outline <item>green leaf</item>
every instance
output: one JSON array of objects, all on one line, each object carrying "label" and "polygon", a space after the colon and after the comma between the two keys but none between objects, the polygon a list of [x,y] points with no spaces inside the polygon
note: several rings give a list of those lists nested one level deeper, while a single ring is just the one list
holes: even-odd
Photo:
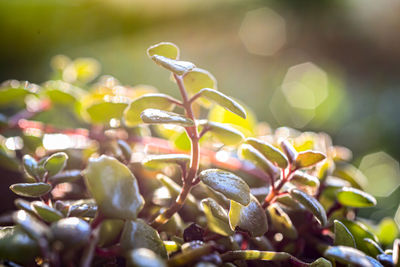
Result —
[{"label": "green leaf", "polygon": [[70,106],[74,104],[87,93],[81,89],[70,84],[59,80],[56,81],[49,81],[44,84],[45,92],[50,99],[52,103],[65,106]]},{"label": "green leaf", "polygon": [[378,243],[373,240],[369,238],[364,238],[365,245],[366,245],[369,251],[368,254],[369,255],[375,258],[378,256],[376,255],[382,254],[384,253],[383,249],[380,247]]},{"label": "green leaf", "polygon": [[204,88],[208,88],[217,89],[217,82],[214,76],[206,70],[198,68],[194,68],[183,76],[183,81],[185,88],[191,95],[196,93],[200,91],[200,90]]},{"label": "green leaf", "polygon": [[255,237],[264,235],[268,230],[268,221],[264,210],[256,198],[252,194],[250,204],[244,206],[232,200],[231,201],[229,213],[229,223],[232,230],[234,230],[238,227],[242,231],[248,232],[251,236]]},{"label": "green leaf", "polygon": [[315,151],[307,150],[309,151],[299,152],[298,154],[295,161],[295,166],[298,168],[304,168],[312,166],[325,159],[326,157],[323,153]]},{"label": "green leaf", "polygon": [[15,199],[14,203],[17,208],[25,211],[31,214],[35,214],[35,212],[31,206],[31,203],[23,199]]},{"label": "green leaf", "polygon": [[284,194],[282,195],[278,195],[275,199],[275,201],[284,206],[293,210],[303,210],[305,209],[304,206],[299,203],[295,200],[294,201],[293,197],[288,194]]},{"label": "green leaf", "polygon": [[204,126],[202,127],[207,127],[208,131],[220,141],[226,145],[235,145],[239,143],[243,140],[244,136],[240,131],[232,127],[227,124],[225,124],[214,122],[203,120],[204,121],[199,121],[199,125]]},{"label": "green leaf", "polygon": [[151,250],[146,248],[138,248],[140,249],[135,249],[129,252],[126,257],[127,261],[127,267],[165,267],[167,266],[163,260],[155,253]]},{"label": "green leaf", "polygon": [[343,187],[345,188],[340,189],[337,194],[337,199],[339,203],[345,206],[357,208],[376,206],[376,199],[371,195],[363,191],[359,190],[355,188],[347,187]]},{"label": "green leaf", "polygon": [[82,178],[81,170],[67,170],[69,171],[60,172],[53,176],[49,178],[49,180],[53,185],[56,184],[71,182],[74,182]]},{"label": "green leaf", "polygon": [[127,166],[126,166],[113,157],[103,155],[98,158],[91,158],[87,167],[84,173],[85,181],[89,191],[92,195],[96,202],[100,211],[108,218],[131,219],[136,219],[137,215],[144,205],[144,199],[140,194],[136,179]]},{"label": "green leaf", "polygon": [[193,63],[186,61],[182,61],[171,59],[170,58],[158,55],[154,55],[150,57],[155,63],[178,75],[182,75],[195,68],[195,66]]},{"label": "green leaf", "polygon": [[343,246],[332,246],[327,249],[324,253],[324,257],[325,257],[336,260],[337,261],[344,264],[352,264],[356,266],[370,267],[374,267],[374,266],[364,253],[354,248]]},{"label": "green leaf", "polygon": [[181,166],[186,166],[189,164],[190,160],[190,156],[185,154],[165,154],[161,155],[152,155],[145,158],[142,163],[145,167],[153,169],[159,169],[164,167],[169,164],[177,164]]},{"label": "green leaf", "polygon": [[356,248],[356,244],[354,238],[351,233],[344,224],[337,220],[334,220],[334,235],[335,233],[334,241],[334,245],[337,246],[343,246],[352,247]]},{"label": "green leaf", "polygon": [[118,101],[108,101],[100,102],[90,105],[86,110],[90,117],[90,120],[92,123],[107,124],[109,123],[111,119],[119,119],[122,117],[124,110],[128,107],[128,103],[124,102],[120,102],[120,100],[116,100]]},{"label": "green leaf", "polygon": [[293,188],[289,190],[290,195],[297,201],[308,209],[317,218],[319,222],[322,226],[326,225],[327,221],[327,218],[326,213],[324,209],[320,203],[313,197],[298,189],[294,188]]},{"label": "green leaf", "polygon": [[63,246],[67,248],[71,248],[72,247],[76,248],[85,244],[89,241],[91,233],[91,228],[89,224],[85,221],[76,217],[71,217],[67,218],[63,218],[51,224],[51,229],[54,242],[55,241],[60,241]]},{"label": "green leaf", "polygon": [[150,46],[147,50],[147,54],[150,58],[155,55],[163,56],[167,58],[174,59],[178,59],[179,57],[180,52],[178,47],[174,44],[170,42],[160,42],[160,43]]},{"label": "green leaf", "polygon": [[2,149],[2,146],[0,146],[0,167],[7,170],[15,172],[18,172],[19,170],[19,161],[15,158],[11,156]]},{"label": "green leaf", "polygon": [[24,105],[24,101],[26,96],[37,91],[38,86],[31,84],[27,82],[20,82],[16,80],[12,80],[7,83],[10,83],[5,86],[0,87],[0,106],[3,107],[8,107],[15,106],[20,107]]},{"label": "green leaf", "polygon": [[52,188],[50,184],[40,182],[38,183],[20,183],[11,185],[10,188],[14,193],[20,196],[27,197],[39,197],[44,195],[48,193]]},{"label": "green leaf", "polygon": [[228,236],[232,235],[234,233],[231,229],[229,225],[229,219],[227,214],[225,210],[214,200],[210,198],[206,198],[201,201],[201,204],[204,212],[206,216],[208,222],[208,226],[212,231],[221,235]]},{"label": "green leaf", "polygon": [[40,251],[37,242],[30,237],[21,227],[20,225],[15,226],[2,227],[0,230],[0,258],[4,260],[9,260],[21,264],[29,266],[30,265],[34,266],[34,258],[40,255]]},{"label": "green leaf", "polygon": [[147,94],[140,97],[132,101],[129,105],[125,110],[123,115],[125,123],[128,127],[133,127],[138,125],[142,123],[140,116],[141,112],[148,108],[157,108],[157,109],[170,111],[176,106],[170,101],[171,97],[167,95],[163,94],[154,93],[152,94]]},{"label": "green leaf", "polygon": [[120,238],[121,248],[125,251],[129,251],[133,249],[146,248],[151,250],[163,258],[167,258],[167,252],[163,243],[159,236],[158,232],[141,219],[138,219],[134,221],[126,221]]},{"label": "green leaf", "polygon": [[63,170],[66,165],[68,159],[68,155],[66,153],[62,152],[58,152],[58,153],[53,154],[45,160],[43,167],[47,170],[48,174],[50,177],[58,173]]},{"label": "green leaf", "polygon": [[380,243],[386,246],[391,245],[399,234],[399,230],[397,225],[395,221],[391,218],[390,217],[386,217],[379,223],[378,228],[376,232],[376,234]]},{"label": "green leaf", "polygon": [[269,175],[272,179],[274,181],[279,177],[280,173],[280,172],[279,168],[275,166],[270,162],[256,149],[252,146],[247,144],[242,144],[238,152],[240,157],[243,159],[250,161]]},{"label": "green leaf", "polygon": [[118,146],[121,151],[123,156],[125,159],[125,160],[129,162],[131,158],[132,152],[132,150],[129,144],[126,142],[122,140],[118,140],[117,143]]},{"label": "green leaf", "polygon": [[296,150],[291,143],[287,140],[283,140],[281,143],[282,150],[283,150],[287,158],[290,163],[294,163],[296,159],[298,154]]},{"label": "green leaf", "polygon": [[222,93],[217,91],[217,90],[209,88],[204,88],[200,90],[200,92],[201,96],[206,98],[218,104],[224,108],[243,118],[244,119],[246,119],[246,112],[244,108],[238,103],[231,98]]},{"label": "green leaf", "polygon": [[109,246],[116,243],[122,231],[124,225],[124,221],[119,219],[106,219],[101,223],[99,237],[98,246],[103,247]]},{"label": "green leaf", "polygon": [[246,143],[252,146],[256,149],[267,159],[281,168],[285,169],[288,165],[288,160],[284,154],[278,149],[271,145],[258,139],[249,137],[245,141]]},{"label": "green leaf", "polygon": [[297,239],[298,233],[291,220],[287,213],[278,205],[278,204],[274,203],[268,206],[268,213],[270,217],[273,228],[277,231],[280,232],[286,237],[290,239]]},{"label": "green leaf", "polygon": [[30,236],[36,240],[40,240],[41,238],[45,238],[49,236],[49,227],[45,224],[23,210],[21,210],[13,214],[13,219],[15,223],[20,225]]},{"label": "green leaf", "polygon": [[180,125],[184,127],[187,127],[194,126],[194,122],[190,119],[182,115],[176,113],[155,109],[145,109],[141,114],[140,116],[143,122],[153,124],[175,124]]},{"label": "green leaf", "polygon": [[332,267],[332,263],[324,258],[320,257],[322,258],[319,258],[310,264],[310,267]]},{"label": "green leaf", "polygon": [[295,184],[298,185],[303,185],[313,187],[319,187],[320,183],[318,178],[307,173],[299,171],[295,171],[290,178],[290,182]]},{"label": "green leaf", "polygon": [[45,221],[48,222],[54,222],[59,220],[63,218],[64,216],[61,212],[47,205],[40,201],[35,201],[31,203],[32,208],[34,209],[37,215]]},{"label": "green leaf", "polygon": [[291,255],[285,252],[262,251],[255,250],[238,250],[234,251],[231,251],[227,252],[222,255],[222,259],[225,261],[242,260],[260,260],[271,261],[275,262],[288,261],[291,257]]},{"label": "green leaf", "polygon": [[36,160],[32,157],[29,155],[24,155],[23,159],[22,159],[25,172],[31,177],[35,178],[39,178],[38,176],[37,167],[38,169],[38,164]]},{"label": "green leaf", "polygon": [[222,194],[229,199],[233,200],[243,205],[248,205],[250,202],[250,189],[248,185],[241,178],[230,172],[225,171],[217,169],[209,169],[201,172],[199,175],[200,180],[205,184],[214,190]]},{"label": "green leaf", "polygon": [[[160,173],[155,177],[167,188],[168,192],[169,191],[171,198],[177,198],[181,191],[181,186],[176,183],[171,179],[167,176]],[[198,209],[197,202],[193,195],[190,192],[188,195],[185,203],[193,207],[197,210]]]},{"label": "green leaf", "polygon": [[347,228],[353,236],[356,243],[356,247],[360,250],[366,253],[370,252],[369,251],[368,247],[365,243],[364,238],[369,238],[377,242],[377,238],[373,233],[368,230],[367,226],[358,221],[342,220],[342,222]]}]

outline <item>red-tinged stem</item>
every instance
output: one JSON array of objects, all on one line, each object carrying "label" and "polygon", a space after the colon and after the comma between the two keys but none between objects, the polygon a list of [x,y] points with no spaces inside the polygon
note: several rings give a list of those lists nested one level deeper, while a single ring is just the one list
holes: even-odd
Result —
[{"label": "red-tinged stem", "polygon": [[199,134],[197,128],[195,117],[192,108],[191,103],[186,91],[181,77],[175,74],[174,73],[174,77],[178,85],[182,98],[183,107],[184,107],[186,115],[189,118],[194,122],[194,126],[188,127],[185,128],[191,142],[191,157],[189,170],[183,180],[183,185],[181,191],[176,200],[171,206],[162,213],[156,217],[156,218],[151,224],[154,228],[158,228],[165,223],[177,212],[182,208],[187,197],[190,191],[193,186],[193,181],[197,174],[199,167],[200,157]]},{"label": "red-tinged stem", "polygon": [[280,192],[279,192],[286,183],[287,182],[289,181],[291,175],[297,170],[296,168],[292,169],[290,165],[289,168],[289,170],[287,174],[286,174],[284,169],[282,172],[282,179],[280,179],[279,183],[275,188],[271,183],[271,189],[269,193],[266,197],[262,206],[265,208],[274,200],[276,196],[280,195]]}]

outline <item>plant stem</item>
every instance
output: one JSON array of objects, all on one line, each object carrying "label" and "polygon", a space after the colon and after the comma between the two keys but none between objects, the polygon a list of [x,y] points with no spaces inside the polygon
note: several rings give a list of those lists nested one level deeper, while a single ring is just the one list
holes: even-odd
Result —
[{"label": "plant stem", "polygon": [[272,183],[271,185],[271,189],[269,193],[266,197],[262,206],[263,206],[264,209],[272,202],[274,198],[280,194],[279,192],[286,182],[288,182],[291,175],[293,173],[297,170],[296,168],[292,169],[289,165],[289,170],[287,175],[286,176],[284,169],[282,172],[282,178],[279,182],[279,183],[275,188]]},{"label": "plant stem", "polygon": [[191,141],[191,155],[190,166],[189,170],[183,180],[183,185],[180,193],[174,203],[167,209],[162,213],[156,217],[156,218],[151,224],[151,226],[157,229],[158,228],[165,223],[177,212],[181,209],[193,185],[193,180],[196,176],[199,168],[200,158],[199,133],[198,132],[195,117],[192,108],[192,103],[189,98],[185,88],[181,77],[175,74],[174,73],[174,77],[178,85],[182,98],[182,103],[185,110],[186,116],[195,122],[195,126],[187,127],[185,129]]}]

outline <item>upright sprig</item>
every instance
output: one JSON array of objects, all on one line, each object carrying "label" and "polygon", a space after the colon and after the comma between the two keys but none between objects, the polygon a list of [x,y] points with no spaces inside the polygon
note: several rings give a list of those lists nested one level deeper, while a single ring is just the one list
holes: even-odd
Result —
[{"label": "upright sprig", "polygon": [[[156,228],[167,222],[171,216],[181,209],[185,201],[193,186],[200,182],[197,178],[200,161],[200,147],[199,142],[206,132],[213,132],[217,135],[225,134],[230,137],[231,142],[240,142],[243,136],[240,132],[228,126],[206,121],[198,121],[193,110],[193,106],[198,99],[202,97],[202,101],[212,101],[240,116],[246,118],[246,111],[235,101],[213,88],[206,87],[216,87],[216,83],[214,77],[206,71],[197,68],[193,63],[179,60],[179,50],[177,46],[171,43],[163,42],[150,47],[147,51],[148,55],[154,62],[172,72],[173,77],[178,87],[182,100],[180,101],[166,95],[160,94],[149,94],[133,101],[124,113],[125,123],[129,126],[134,126],[140,123],[138,113],[143,122],[153,124],[173,124],[183,126],[191,143],[191,150],[188,169],[185,163],[180,162],[182,173],[182,188],[178,196],[173,204],[154,219],[151,225]],[[158,161],[163,161],[179,163],[183,155],[169,156],[167,160],[164,156],[158,157]],[[182,107],[184,110],[184,115],[171,112],[175,105]]]}]

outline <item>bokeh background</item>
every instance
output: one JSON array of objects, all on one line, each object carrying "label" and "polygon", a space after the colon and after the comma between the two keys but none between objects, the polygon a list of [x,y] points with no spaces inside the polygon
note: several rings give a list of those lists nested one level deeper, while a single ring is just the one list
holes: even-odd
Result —
[{"label": "bokeh background", "polygon": [[400,0],[319,0],[271,0],[267,1],[251,0],[246,1],[238,0],[68,0],[0,0],[0,80],[15,79],[40,83],[50,78],[51,69],[49,63],[54,55],[63,54],[72,58],[83,57],[93,57],[102,64],[102,74],[112,74],[124,84],[152,84],[164,92],[179,96],[167,73],[148,59],[144,51],[148,46],[161,41],[171,41],[181,47],[183,59],[195,62],[197,66],[207,69],[217,77],[219,90],[245,102],[254,110],[259,120],[268,122],[274,128],[285,125],[301,130],[322,131],[329,133],[336,144],[349,147],[354,153],[354,165],[359,166],[370,182],[366,190],[378,197],[378,207],[363,211],[364,215],[376,220],[386,216],[395,216],[400,225],[400,168]]}]

